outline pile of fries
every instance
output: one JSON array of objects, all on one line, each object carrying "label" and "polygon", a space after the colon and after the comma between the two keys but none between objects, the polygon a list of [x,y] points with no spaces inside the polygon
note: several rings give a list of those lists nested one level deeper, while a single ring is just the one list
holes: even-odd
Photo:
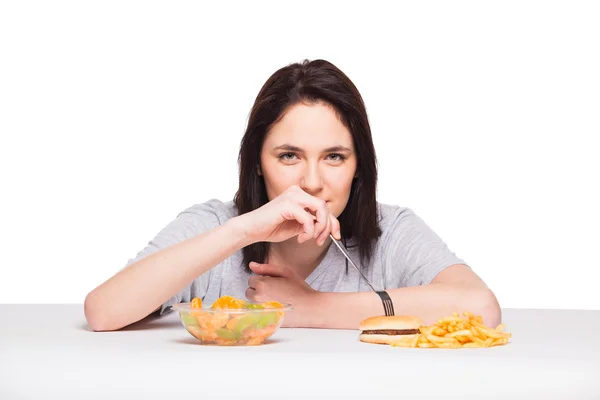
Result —
[{"label": "pile of fries", "polygon": [[474,316],[467,311],[462,314],[467,318],[462,318],[455,312],[452,316],[446,317],[437,321],[433,326],[420,326],[420,334],[394,341],[391,345],[394,347],[425,348],[448,348],[452,349],[463,348],[472,348],[489,347],[507,344],[513,334],[502,331],[506,328],[502,323],[495,328],[490,328],[484,325],[481,316]]}]

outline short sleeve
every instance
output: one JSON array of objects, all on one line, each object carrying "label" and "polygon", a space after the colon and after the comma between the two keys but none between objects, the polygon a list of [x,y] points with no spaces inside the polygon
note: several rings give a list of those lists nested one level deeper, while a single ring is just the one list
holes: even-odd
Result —
[{"label": "short sleeve", "polygon": [[456,256],[439,236],[418,216],[409,208],[398,208],[391,218],[382,236],[382,246],[385,275],[385,283],[387,288],[425,285],[430,283],[444,269],[455,264],[466,264],[464,260]]},{"label": "short sleeve", "polygon": [[[124,268],[125,268],[150,255],[174,245],[178,243],[192,238],[202,233],[210,230],[222,224],[221,217],[223,206],[221,201],[213,199],[205,203],[195,205],[186,209],[177,215],[175,219],[168,224],[133,258],[128,261]],[[190,296],[204,297],[207,290],[211,271],[208,271],[189,284],[186,288],[173,296],[161,306],[160,313],[162,314],[174,304],[191,300]],[[177,268],[176,264],[172,268]]]}]

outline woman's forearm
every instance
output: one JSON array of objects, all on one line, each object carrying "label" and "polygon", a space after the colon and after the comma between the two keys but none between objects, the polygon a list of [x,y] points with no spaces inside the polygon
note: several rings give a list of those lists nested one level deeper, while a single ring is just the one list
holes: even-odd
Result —
[{"label": "woman's forearm", "polygon": [[107,330],[116,330],[139,320],[150,314],[171,297],[195,279],[240,249],[249,244],[248,239],[235,217],[223,225],[185,241],[181,242],[142,259],[119,272],[88,294],[84,304],[85,315],[91,328],[96,331]]},{"label": "woman's forearm", "polygon": [[[465,311],[482,316],[484,324],[491,327],[495,327],[501,322],[501,311],[495,296],[489,289],[478,286],[441,283],[387,290],[393,302],[395,315],[413,315],[422,318],[425,325],[431,325],[438,319],[451,315],[455,311],[461,314]],[[358,329],[360,322],[368,317],[378,315],[384,315],[384,309],[380,298],[375,292],[362,292],[358,293],[317,293],[313,309],[318,310],[310,320],[311,327],[322,328],[347,329]]]}]

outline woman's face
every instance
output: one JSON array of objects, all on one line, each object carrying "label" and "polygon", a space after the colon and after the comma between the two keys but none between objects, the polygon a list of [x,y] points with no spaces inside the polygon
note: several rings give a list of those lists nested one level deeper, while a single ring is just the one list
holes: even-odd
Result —
[{"label": "woman's face", "polygon": [[338,118],[333,108],[327,104],[319,102],[309,105],[300,102],[288,109],[283,118],[271,128],[265,139],[261,152],[261,172],[264,177],[268,199],[272,200],[293,185],[297,185],[309,194],[326,201],[331,213],[338,218],[347,204],[353,179],[356,173],[357,165],[356,155],[351,134]]}]

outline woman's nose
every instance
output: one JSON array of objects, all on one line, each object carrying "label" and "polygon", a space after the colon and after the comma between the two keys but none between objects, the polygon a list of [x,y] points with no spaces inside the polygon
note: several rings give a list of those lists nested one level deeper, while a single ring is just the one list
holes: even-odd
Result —
[{"label": "woman's nose", "polygon": [[319,192],[323,187],[323,179],[316,166],[311,166],[306,168],[306,170],[301,180],[300,187],[309,194],[313,194]]}]

